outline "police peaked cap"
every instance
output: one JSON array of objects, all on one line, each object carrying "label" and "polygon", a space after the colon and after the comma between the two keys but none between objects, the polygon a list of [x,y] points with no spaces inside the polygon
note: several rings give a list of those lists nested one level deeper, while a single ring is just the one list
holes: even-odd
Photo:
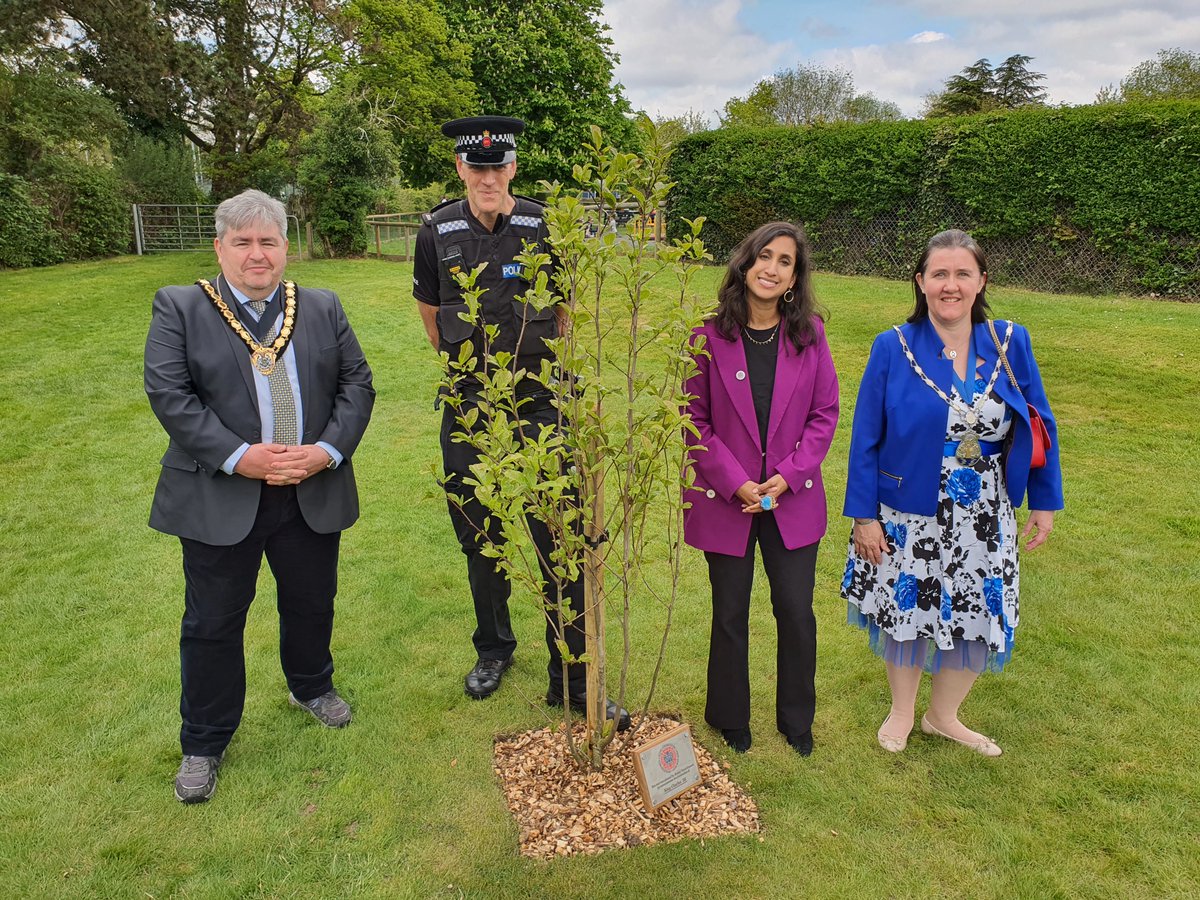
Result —
[{"label": "police peaked cap", "polygon": [[456,139],[455,151],[458,157],[468,164],[477,165],[502,165],[515,161],[515,136],[524,129],[525,123],[517,118],[501,116],[477,116],[452,120],[443,124],[441,129],[443,134]]}]

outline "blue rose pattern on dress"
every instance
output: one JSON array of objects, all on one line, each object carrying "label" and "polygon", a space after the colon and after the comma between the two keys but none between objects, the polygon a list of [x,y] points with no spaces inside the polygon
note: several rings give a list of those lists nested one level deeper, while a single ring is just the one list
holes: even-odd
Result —
[{"label": "blue rose pattern on dress", "polygon": [[953,599],[943,586],[942,597],[939,612],[942,621],[947,622],[951,620],[953,612]]},{"label": "blue rose pattern on dress", "polygon": [[970,507],[978,501],[981,489],[981,479],[978,473],[971,468],[960,468],[950,473],[946,483],[946,492],[959,506]]},{"label": "blue rose pattern on dress", "polygon": [[906,611],[914,609],[917,604],[918,590],[917,579],[910,574],[902,573],[897,579],[895,585],[895,602],[899,610]]},{"label": "blue rose pattern on dress", "polygon": [[[997,654],[1009,648],[1019,620],[1019,573],[1015,515],[1005,488],[1000,456],[983,457],[968,467],[952,456],[942,459],[941,498],[934,516],[909,515],[882,504],[880,519],[894,550],[877,567],[856,556],[851,539],[841,596],[897,641],[931,638],[939,649],[950,650],[957,640],[981,641]],[[1012,424],[1007,407],[994,391],[983,406],[976,430],[981,440],[1001,442]],[[946,440],[960,440],[969,430],[956,413],[948,411]]]},{"label": "blue rose pattern on dress", "polygon": [[983,596],[988,613],[993,616],[1000,617],[1003,613],[1003,583],[1001,578],[995,577],[986,577],[983,581]]}]

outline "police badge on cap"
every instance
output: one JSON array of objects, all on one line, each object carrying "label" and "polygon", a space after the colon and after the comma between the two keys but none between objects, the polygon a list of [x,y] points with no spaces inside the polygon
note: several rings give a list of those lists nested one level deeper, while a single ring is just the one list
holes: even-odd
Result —
[{"label": "police badge on cap", "polygon": [[518,118],[499,116],[476,116],[449,121],[442,125],[442,134],[456,139],[455,152],[460,159],[471,165],[502,165],[515,161],[515,136],[524,129],[525,123]]}]

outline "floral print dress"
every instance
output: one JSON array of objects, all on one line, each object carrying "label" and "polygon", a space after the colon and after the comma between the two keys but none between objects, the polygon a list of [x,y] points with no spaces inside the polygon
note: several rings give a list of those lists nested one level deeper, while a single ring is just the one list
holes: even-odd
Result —
[{"label": "floral print dress", "polygon": [[[1019,578],[1015,513],[1007,493],[1000,454],[994,454],[965,465],[952,455],[943,458],[937,513],[933,516],[904,513],[881,503],[879,517],[892,552],[877,566],[857,556],[851,539],[841,593],[848,602],[848,622],[870,631],[872,650],[890,662],[936,672],[943,668],[999,671],[1008,660],[1018,619]],[[1007,406],[993,390],[981,406],[977,433],[983,442],[1003,442],[1012,421]],[[957,441],[969,431],[958,414],[948,407],[946,441]],[[985,390],[988,384],[977,376],[972,394]],[[953,387],[958,400],[967,388]]]}]

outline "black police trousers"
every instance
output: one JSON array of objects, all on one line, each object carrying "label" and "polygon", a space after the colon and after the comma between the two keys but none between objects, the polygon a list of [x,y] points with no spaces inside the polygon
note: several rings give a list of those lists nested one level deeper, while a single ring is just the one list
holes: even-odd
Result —
[{"label": "black police trousers", "polygon": [[[478,458],[477,452],[468,443],[452,441],[452,435],[462,427],[455,419],[467,409],[465,404],[458,410],[444,403],[440,440],[448,495],[459,496],[463,502],[448,497],[449,515],[461,548],[467,559],[468,579],[475,607],[476,627],[472,639],[479,658],[507,660],[516,649],[517,642],[512,630],[508,605],[511,589],[507,576],[496,568],[495,561],[480,553],[486,511],[463,481]],[[564,638],[572,656],[584,654],[583,610],[584,603],[582,578],[563,586],[564,597],[577,616],[575,623],[565,627]],[[558,646],[553,609],[547,609],[545,634],[549,655],[548,669],[550,694],[561,696],[563,661]],[[543,391],[521,407],[521,416],[535,434],[543,424],[556,425],[558,414],[551,404],[551,394]],[[549,560],[554,542],[545,524],[531,517],[527,522],[541,561]],[[581,700],[586,696],[586,678],[584,664],[568,665],[568,690],[570,699]],[[554,602],[555,585],[543,561],[541,566],[547,601]]]}]

